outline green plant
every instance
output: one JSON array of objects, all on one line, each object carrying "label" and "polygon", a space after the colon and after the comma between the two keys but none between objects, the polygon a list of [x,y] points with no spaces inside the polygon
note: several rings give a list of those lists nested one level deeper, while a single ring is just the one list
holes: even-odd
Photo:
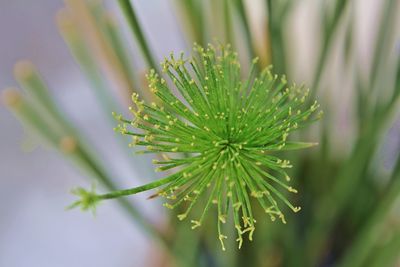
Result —
[{"label": "green plant", "polygon": [[[366,266],[393,267],[399,260],[400,226],[395,208],[400,192],[400,158],[397,151],[388,160],[383,147],[390,129],[398,137],[395,121],[399,117],[400,75],[398,20],[399,3],[395,0],[385,0],[369,20],[377,18],[376,29],[371,27],[372,53],[365,55],[359,51],[366,41],[360,38],[360,5],[369,5],[363,2],[339,0],[310,3],[316,11],[315,19],[299,35],[291,28],[297,21],[296,14],[308,1],[173,0],[187,43],[198,42],[203,48],[216,37],[224,43],[232,43],[232,50],[240,52],[238,58],[227,46],[196,52],[192,59],[170,57],[162,65],[169,80],[157,75],[155,44],[149,42],[132,0],[121,0],[117,3],[137,43],[138,55],[142,54],[146,68],[151,68],[146,85],[139,82],[142,69],[133,66],[126,48],[127,43],[115,20],[110,20],[109,11],[97,1],[66,0],[67,8],[58,16],[59,27],[72,52],[88,78],[106,114],[112,119],[111,112],[123,113],[134,92],[133,119],[114,114],[118,121],[117,131],[133,137],[133,145],[144,148],[144,153],[161,153],[166,155],[154,161],[167,175],[160,181],[150,174],[145,177],[155,182],[122,191],[82,132],[74,127],[54,100],[36,71],[33,79],[19,71],[16,76],[25,91],[7,90],[2,97],[14,113],[46,142],[50,144],[99,183],[99,193],[81,188],[74,191],[80,199],[74,205],[90,209],[103,199],[117,198],[133,221],[161,245],[172,266],[290,266],[298,267],[321,266],[357,267]],[[151,222],[137,208],[134,198],[127,199],[122,196],[153,189],[159,189],[150,197],[165,196],[175,208],[167,214],[172,217],[161,227]],[[295,204],[303,209],[299,213],[284,212],[287,224],[257,222],[257,234],[253,236],[253,243],[237,251],[234,238],[224,239],[224,235],[231,236],[245,232],[251,234],[254,229],[253,218],[261,218],[275,200]],[[289,86],[289,92],[284,91],[287,86],[279,77],[271,86],[271,69],[261,70],[270,65],[274,65],[274,72],[280,75],[286,73],[289,84],[299,80],[309,85],[310,91],[298,116],[307,116],[316,97],[324,108],[324,118],[320,123],[302,128],[319,116],[314,113],[306,123],[296,117],[294,95],[307,93],[302,87]],[[296,56],[306,53],[297,42],[307,38],[306,32],[311,34],[316,63],[311,57],[299,63]],[[271,151],[261,158],[260,153],[248,152],[245,142],[266,141]],[[259,114],[251,111],[250,102],[266,109],[275,104],[279,110],[271,110],[265,121],[256,119]],[[255,25],[249,6],[262,1],[263,18]],[[319,144],[314,149],[292,152],[284,149],[310,147],[311,143],[298,143],[291,140],[318,140]],[[176,223],[176,216],[184,217],[189,208],[194,227],[203,224],[195,231],[191,231],[187,221]],[[215,179],[207,188],[209,175],[233,172],[228,181]],[[292,131],[296,121],[299,129],[282,146],[287,127]],[[236,125],[236,143],[229,138],[227,125]],[[277,190],[280,186],[299,189],[300,194],[290,194],[289,190]],[[121,101],[112,101],[110,86],[117,91]],[[277,217],[288,207],[272,205]],[[292,162],[293,169],[282,169],[282,164],[288,165],[287,161],[278,162],[278,157]],[[216,235],[222,238],[227,249],[222,254]],[[268,187],[272,195],[261,195],[263,186]],[[232,198],[228,198],[230,178],[233,182]],[[288,186],[283,171],[294,178]],[[246,187],[231,177],[239,177],[240,172]],[[227,88],[224,99],[218,88]],[[383,167],[382,158],[390,162],[389,167]],[[228,162],[240,150],[234,161],[238,166]],[[271,129],[257,131],[270,123]],[[246,102],[250,108],[240,113]],[[191,170],[196,166],[204,166],[201,170]],[[274,124],[274,114],[281,124]],[[126,147],[126,139],[121,138],[121,144]],[[213,227],[216,218],[221,226]],[[201,215],[212,212],[215,216]],[[117,124],[113,119],[110,128]],[[205,157],[204,164],[198,155]]]},{"label": "green plant", "polygon": [[[270,68],[265,69],[258,77],[252,70],[245,81],[240,80],[240,66],[236,53],[232,52],[228,46],[222,46],[217,49],[210,44],[206,50],[196,45],[195,50],[197,55],[188,60],[184,59],[182,53],[177,60],[173,54],[162,65],[164,71],[181,94],[177,97],[168,86],[168,82],[153,71],[147,76],[150,91],[157,96],[160,103],[145,104],[135,92],[132,98],[135,106],[130,108],[135,117],[132,121],[116,114],[116,119],[122,123],[115,129],[123,134],[133,136],[132,146],[145,146],[145,150],[136,153],[163,153],[163,160],[153,160],[154,164],[162,165],[155,170],[162,171],[173,169],[177,171],[163,179],[135,188],[98,195],[79,189],[75,192],[82,198],[72,206],[81,206],[84,210],[93,207],[100,201],[134,194],[155,188],[162,187],[156,195],[164,196],[174,202],[165,204],[170,210],[186,201],[190,203],[184,213],[177,215],[180,220],[185,219],[203,194],[207,195],[203,211],[199,220],[191,220],[193,230],[201,225],[212,204],[217,206],[218,235],[223,250],[225,250],[223,239],[227,238],[222,231],[222,224],[226,224],[227,216],[232,212],[240,249],[243,241],[242,235],[248,232],[250,241],[255,229],[255,221],[249,196],[256,198],[263,209],[274,221],[276,216],[286,223],[284,215],[278,205],[277,198],[295,212],[300,211],[299,207],[293,206],[286,197],[274,187],[277,185],[297,194],[297,190],[286,184],[290,179],[284,169],[292,167],[288,160],[283,160],[273,155],[274,151],[286,151],[310,147],[316,144],[287,141],[289,134],[313,121],[312,117],[319,106],[316,102],[309,107],[305,103],[308,91],[293,85],[288,87],[284,75],[280,78],[270,72]],[[254,59],[253,68],[258,59]],[[184,152],[186,157],[179,157]]]}]

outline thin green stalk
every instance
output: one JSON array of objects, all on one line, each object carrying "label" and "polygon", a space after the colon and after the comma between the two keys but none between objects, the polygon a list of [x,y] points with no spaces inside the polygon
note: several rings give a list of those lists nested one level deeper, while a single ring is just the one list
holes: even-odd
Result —
[{"label": "thin green stalk", "polygon": [[[360,131],[360,136],[359,140],[355,145],[352,155],[345,164],[335,180],[338,181],[334,184],[330,194],[321,201],[317,209],[313,226],[308,235],[307,247],[309,260],[314,261],[319,259],[317,257],[323,249],[323,244],[330,233],[335,222],[335,218],[343,211],[351,199],[354,188],[358,186],[365,170],[368,166],[368,163],[371,161],[386,123],[390,119],[396,103],[397,95],[394,94],[395,97],[387,102],[382,104],[382,108],[376,110],[374,117],[369,120]],[[337,6],[336,10],[343,10],[346,4],[342,2],[343,6],[339,8]],[[361,101],[365,100],[365,97],[358,100]],[[339,18],[340,14],[334,17]],[[338,19],[334,19],[336,22]]]},{"label": "thin green stalk", "polygon": [[113,47],[116,54],[124,69],[127,73],[131,80],[131,82],[137,86],[137,84],[134,78],[134,72],[131,65],[130,60],[132,60],[131,56],[127,53],[125,46],[123,44],[123,40],[116,21],[112,14],[103,14],[104,18],[104,22],[106,34],[109,40],[112,47]]},{"label": "thin green stalk", "polygon": [[[42,79],[40,79],[38,74],[33,64],[29,61],[20,61],[15,64],[14,69],[14,74],[19,83],[26,93],[30,96],[30,100],[34,102],[39,106],[42,106],[43,109],[51,112],[52,113],[58,113],[56,106],[54,102],[51,98]],[[61,116],[59,113],[57,116]]]},{"label": "thin green stalk", "polygon": [[128,93],[130,94],[137,91],[141,89],[140,88],[137,83],[135,77],[134,72],[131,65],[132,56],[127,53],[123,38],[117,21],[113,14],[105,9],[104,4],[100,1],[94,1],[88,3],[88,7],[89,11],[93,14],[93,18],[97,28],[101,30],[105,40],[108,44],[113,53],[121,68],[123,75],[130,85]]},{"label": "thin green stalk", "polygon": [[312,88],[311,93],[311,98],[314,98],[318,91],[319,90],[321,78],[326,65],[326,61],[328,60],[329,52],[330,51],[334,41],[334,37],[338,27],[341,21],[344,17],[346,7],[349,1],[343,0],[337,0],[335,4],[335,8],[332,17],[325,22],[327,26],[324,29],[322,43],[322,47],[320,52],[315,70],[314,77],[310,88]]},{"label": "thin green stalk", "polygon": [[192,0],[178,0],[177,2],[181,10],[180,11],[182,18],[183,16],[184,24],[188,26],[187,28],[192,36],[193,40],[192,41],[202,45],[202,46],[206,46],[206,34],[204,24],[204,9],[202,5],[202,1]]},{"label": "thin green stalk", "polygon": [[[12,111],[18,112],[25,122],[29,122],[31,127],[45,140],[48,140],[53,147],[70,152],[66,154],[70,159],[97,179],[109,190],[113,191],[117,188],[101,166],[103,166],[96,157],[94,152],[87,145],[88,143],[76,129],[75,130],[62,113],[55,105],[45,85],[31,65],[23,65],[16,72],[16,77],[26,91],[31,95],[30,99],[35,101],[34,105],[27,101],[25,101],[23,96],[16,92],[22,104],[18,104]],[[127,211],[144,229],[150,233],[156,233],[155,236],[165,242],[163,235],[139,213],[132,204],[121,202]],[[66,149],[62,142],[66,136],[70,140]],[[52,101],[48,103],[44,101]]]},{"label": "thin green stalk", "polygon": [[[73,22],[68,16],[67,14],[62,11],[58,14],[57,19],[59,30],[61,34],[69,48],[72,54],[91,84],[94,91],[100,102],[104,108],[109,118],[113,120],[113,118],[111,115],[113,111],[115,112],[119,110],[116,102],[112,95],[110,95],[108,91],[104,80],[99,69],[83,39],[82,39]],[[51,103],[51,99],[47,101]]]},{"label": "thin green stalk", "polygon": [[[380,237],[384,227],[384,219],[394,202],[400,194],[400,155],[397,159],[396,165],[392,173],[391,181],[387,187],[387,191],[384,195],[379,205],[368,221],[361,233],[357,236],[350,249],[346,251],[345,257],[342,261],[340,266],[361,266],[365,261],[367,257]],[[385,114],[389,117],[387,114],[389,114],[392,108],[396,106],[399,94],[400,94],[400,61],[398,61],[396,76],[396,80],[393,92],[393,96],[386,105],[383,105],[382,108],[378,109],[379,114]],[[376,124],[375,127],[379,127]]]},{"label": "thin green stalk", "polygon": [[395,86],[394,93],[395,98],[390,100],[376,115],[374,119],[370,121],[367,126],[360,135],[360,138],[355,145],[351,156],[335,179],[336,183],[333,186],[329,195],[322,199],[317,207],[316,214],[314,220],[313,227],[307,235],[308,240],[307,245],[308,255],[310,260],[318,260],[317,256],[323,248],[323,242],[329,234],[335,222],[335,218],[340,214],[347,205],[351,199],[354,188],[359,184],[364,172],[372,158],[377,147],[379,139],[388,120],[391,118],[396,106],[399,94],[395,93],[400,89],[400,80],[397,76],[397,81]]},{"label": "thin green stalk", "polygon": [[378,90],[377,82],[377,78],[382,71],[378,71],[385,68],[382,68],[382,64],[387,64],[387,56],[384,56],[391,50],[387,48],[390,40],[389,40],[393,35],[393,31],[395,23],[396,14],[398,14],[396,6],[398,6],[398,1],[394,0],[386,0],[383,8],[379,29],[377,34],[374,51],[370,74],[370,78],[369,83],[372,84],[371,90]]},{"label": "thin green stalk", "polygon": [[131,62],[133,61],[132,56],[128,54],[121,31],[119,27],[117,19],[112,12],[105,9],[104,4],[100,1],[94,1],[88,3],[89,10],[93,15],[94,20],[97,28],[101,29],[106,41],[109,45],[110,49],[114,52],[116,59],[121,67],[121,71],[124,73],[124,77],[128,80],[130,86],[129,88],[129,94],[140,91],[143,95],[147,92],[141,92],[140,87],[137,81],[136,76],[133,70]]},{"label": "thin green stalk", "polygon": [[224,12],[224,24],[225,38],[225,42],[231,44],[233,47],[234,45],[234,37],[232,29],[233,25],[232,26],[232,21],[230,9],[230,0],[224,0],[224,8],[223,6]]},{"label": "thin green stalk", "polygon": [[386,122],[387,117],[383,115],[370,124],[373,126],[355,145],[352,155],[335,179],[336,182],[333,186],[330,193],[325,198],[321,199],[319,204],[316,208],[314,219],[312,223],[313,227],[309,231],[307,235],[307,241],[306,248],[308,252],[307,256],[309,261],[317,261],[321,251],[325,248],[323,245],[327,237],[331,232],[333,226],[336,221],[335,219],[351,199],[353,190],[359,183],[363,172],[374,154],[380,136],[382,131],[377,130],[383,128]]},{"label": "thin green stalk", "polygon": [[58,129],[55,129],[53,125],[47,123],[38,115],[36,110],[32,108],[32,104],[28,103],[27,97],[24,97],[16,88],[10,88],[2,91],[2,100],[7,108],[17,117],[25,127],[39,137],[42,142],[46,145],[51,145],[58,144],[60,140],[58,136]]},{"label": "thin green stalk", "polygon": [[[80,33],[76,28],[76,26],[69,16],[64,11],[60,11],[57,16],[57,19],[59,30],[75,59],[88,80],[103,109],[106,116],[110,120],[111,125],[115,125],[115,119],[112,112],[120,112],[120,109],[114,97],[110,92],[107,87],[106,81],[104,80],[100,70]],[[126,71],[131,72],[128,62],[123,63],[124,59],[123,47],[115,47],[115,51]],[[117,33],[111,21],[106,21],[105,24],[108,24],[107,29],[110,31],[109,34],[114,36],[114,39],[118,39]],[[127,155],[132,153],[128,150],[127,142],[119,138],[120,143]],[[48,96],[46,96],[48,100],[42,102],[44,103],[52,103]],[[115,42],[119,42],[121,40],[115,40]],[[125,55],[125,62],[127,57]]]},{"label": "thin green stalk", "polygon": [[[127,214],[132,217],[134,222],[136,223],[142,228],[149,234],[159,240],[162,245],[167,245],[169,241],[167,239],[165,235],[146,219],[140,211],[133,204],[126,199],[122,198],[117,200],[118,202]],[[84,150],[77,150],[80,152],[76,153],[83,159],[78,158],[79,161],[83,161],[85,165],[89,165],[91,171],[97,179],[106,190],[114,191],[118,189],[118,188],[101,166],[96,163],[96,161],[93,161],[92,156],[88,155]],[[164,246],[167,248],[169,246]]]},{"label": "thin green stalk", "polygon": [[163,185],[175,179],[177,177],[173,176],[171,176],[144,185],[128,189],[123,190],[119,190],[112,192],[100,195],[95,196],[100,200],[112,199],[135,194],[145,191],[153,189]]},{"label": "thin green stalk", "polygon": [[396,77],[394,89],[390,98],[388,107],[396,105],[396,101],[400,98],[400,59],[399,57],[397,64],[397,68],[395,76]]},{"label": "thin green stalk", "polygon": [[140,24],[138,20],[133,6],[129,0],[118,0],[118,3],[126,19],[133,34],[136,38],[138,42],[140,48],[149,67],[153,69],[158,70],[158,66],[155,61],[153,57],[154,53],[151,52],[150,46],[145,37]]},{"label": "thin green stalk", "polygon": [[62,11],[77,25],[76,29],[80,32],[81,36],[84,40],[97,63],[99,68],[102,70],[102,74],[107,78],[107,81],[113,82],[115,89],[120,92],[121,100],[129,100],[132,93],[133,86],[130,75],[125,71],[115,52],[104,34],[104,27],[96,19],[96,13],[93,2],[94,1],[69,0],[65,0],[67,8]]},{"label": "thin green stalk", "polygon": [[[235,0],[234,3],[235,8],[239,15],[240,21],[243,26],[245,35],[245,40],[250,58],[251,59],[255,58],[256,54],[254,50],[253,39],[251,31],[246,13],[245,7],[243,3],[243,0]],[[261,64],[261,61],[258,62]]]},{"label": "thin green stalk", "polygon": [[394,203],[400,195],[400,157],[398,157],[397,162],[392,174],[391,181],[387,188],[388,188],[387,192],[384,195],[379,205],[368,219],[367,223],[352,243],[352,244],[345,252],[345,254],[338,266],[341,267],[353,267],[364,266],[365,261],[381,237],[386,224],[386,219]]},{"label": "thin green stalk", "polygon": [[284,37],[283,36],[286,19],[288,12],[292,3],[291,1],[287,1],[283,3],[278,1],[267,0],[268,16],[268,27],[271,45],[271,52],[272,62],[274,69],[277,73],[282,74],[286,73],[286,58]]}]

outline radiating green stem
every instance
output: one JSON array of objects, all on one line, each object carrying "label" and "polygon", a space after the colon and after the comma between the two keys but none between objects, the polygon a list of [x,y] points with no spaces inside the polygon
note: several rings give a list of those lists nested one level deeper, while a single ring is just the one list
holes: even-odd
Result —
[{"label": "radiating green stem", "polygon": [[118,0],[118,3],[128,23],[133,34],[136,38],[138,42],[140,48],[149,67],[158,70],[158,65],[153,57],[155,55],[151,51],[150,46],[145,37],[140,24],[137,18],[134,8],[129,0]]}]

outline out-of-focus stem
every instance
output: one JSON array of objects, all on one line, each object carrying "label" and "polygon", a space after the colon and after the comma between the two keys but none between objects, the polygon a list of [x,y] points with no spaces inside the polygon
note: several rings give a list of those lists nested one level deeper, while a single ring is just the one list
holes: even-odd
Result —
[{"label": "out-of-focus stem", "polygon": [[107,88],[104,80],[99,69],[91,55],[84,41],[76,27],[76,25],[67,10],[63,9],[57,15],[57,21],[59,30],[61,34],[76,60],[87,77],[106,112],[109,117],[112,118],[111,113],[119,110],[117,103],[114,100]]},{"label": "out-of-focus stem", "polygon": [[206,46],[205,30],[204,23],[204,11],[200,1],[192,0],[178,0],[176,5],[181,17],[184,26],[186,30],[191,36],[191,42],[195,42],[203,46]]},{"label": "out-of-focus stem", "polygon": [[129,0],[118,0],[118,3],[126,19],[133,34],[136,38],[141,49],[145,59],[149,67],[158,70],[158,66],[153,57],[155,53],[151,52],[150,46],[145,37],[140,24],[138,20],[133,6]]},{"label": "out-of-focus stem", "polygon": [[118,23],[116,19],[112,13],[105,13],[107,14],[102,14],[102,18],[104,23],[105,32],[112,47],[116,54],[116,55],[126,71],[128,72],[132,81],[133,79],[134,72],[131,65],[130,61],[130,57],[127,53],[125,47],[124,47],[122,38]]},{"label": "out-of-focus stem", "polygon": [[88,6],[87,1],[75,0],[65,0],[69,12],[66,12],[77,25],[79,25],[78,29],[81,31],[82,36],[84,36],[85,40],[94,59],[98,60],[98,63],[108,80],[115,84],[115,88],[119,91],[121,100],[126,104],[129,105],[131,95],[134,90],[134,85],[130,76],[130,75],[119,60],[115,52],[105,37],[101,27],[98,24],[92,13],[92,11]]},{"label": "out-of-focus stem", "polygon": [[312,90],[311,91],[310,98],[314,99],[319,89],[322,76],[323,72],[324,71],[329,54],[329,52],[333,44],[334,38],[337,28],[344,16],[345,12],[346,6],[350,1],[342,0],[337,0],[335,4],[335,8],[331,20],[326,21],[328,27],[324,28],[322,43],[322,47],[320,53],[318,57],[316,66],[311,85]]},{"label": "out-of-focus stem", "polygon": [[[244,0],[234,0],[234,5],[239,16],[241,24],[243,25],[245,37],[245,40],[248,51],[248,53],[251,59],[255,58],[256,56],[255,48],[253,42],[253,37],[249,23],[246,13],[245,7],[243,1]],[[262,62],[264,61],[260,59],[259,63],[260,67]]]},{"label": "out-of-focus stem", "polygon": [[364,263],[368,256],[372,251],[377,242],[382,235],[386,224],[386,219],[394,203],[400,195],[400,156],[398,159],[392,175],[390,184],[388,186],[388,191],[383,196],[378,206],[369,218],[366,224],[356,238],[345,252],[345,254],[338,266],[343,267],[355,267],[364,266]]},{"label": "out-of-focus stem", "polygon": [[[374,248],[382,234],[385,226],[385,219],[390,211],[390,209],[400,195],[400,156],[398,156],[396,164],[392,172],[390,182],[386,188],[386,193],[384,194],[377,207],[369,218],[366,224],[354,241],[350,247],[346,252],[344,257],[339,266],[345,267],[362,266],[365,261]],[[390,113],[394,107],[396,107],[400,92],[400,60],[398,60],[393,93],[393,97],[382,107],[378,109],[378,114],[382,114],[386,117],[390,117]],[[371,124],[375,127],[380,127],[376,124]],[[383,117],[380,121],[384,121]],[[375,86],[371,84],[370,87]]]},{"label": "out-of-focus stem", "polygon": [[[372,131],[368,134],[367,134],[357,142],[351,156],[348,160],[348,164],[344,165],[336,178],[336,182],[333,186],[330,195],[321,199],[316,208],[313,222],[309,232],[306,234],[307,238],[306,247],[309,261],[316,261],[320,259],[318,257],[324,248],[324,243],[327,237],[331,232],[333,226],[336,221],[336,217],[339,215],[343,208],[345,203],[348,203],[351,194],[362,176],[361,175],[366,165],[374,154],[381,131]],[[380,120],[380,123],[371,123],[375,128],[383,127],[383,120]],[[305,266],[312,266],[316,263],[313,262]]]},{"label": "out-of-focus stem", "polygon": [[[62,113],[52,104],[43,105],[45,100],[51,99],[46,88],[41,81],[39,84],[40,78],[36,77],[36,73],[32,71],[28,76],[17,76],[26,91],[30,93],[34,99],[34,104],[15,89],[8,89],[3,92],[2,97],[3,101],[10,110],[42,140],[59,151],[74,163],[93,177],[97,179],[106,189],[112,191],[117,190],[117,188],[108,175],[101,166],[104,166],[95,157],[93,152],[88,151],[87,147],[77,131],[72,129],[72,127],[60,114]],[[137,209],[131,204],[125,200],[120,200],[122,205],[125,209],[142,228],[162,241],[166,241],[163,234],[153,225],[149,223]],[[32,85],[29,81],[35,81]]]},{"label": "out-of-focus stem", "polygon": [[377,78],[381,72],[379,70],[382,64],[386,64],[385,60],[388,58],[384,55],[390,51],[387,46],[388,46],[390,37],[393,36],[393,28],[395,24],[395,14],[398,13],[398,8],[396,8],[396,5],[400,7],[397,0],[386,0],[382,11],[380,24],[375,44],[375,46],[371,68],[370,77],[369,83],[372,84],[371,90],[379,90],[377,87]]},{"label": "out-of-focus stem", "polygon": [[268,26],[269,38],[271,45],[271,51],[272,63],[274,67],[275,72],[279,74],[285,74],[286,65],[286,61],[284,48],[283,33],[283,27],[285,23],[284,17],[281,11],[282,7],[280,7],[281,3],[277,1],[267,0],[268,14]]},{"label": "out-of-focus stem", "polygon": [[[112,114],[114,112],[122,112],[114,97],[108,89],[107,84],[102,75],[101,71],[98,67],[83,38],[77,28],[77,26],[69,15],[67,10],[61,10],[57,15],[57,19],[59,30],[75,59],[78,63],[89,82],[103,109],[105,114],[109,120],[111,125],[115,125],[116,121]],[[128,57],[124,56],[124,51],[121,46],[121,49],[114,48],[120,58],[121,62],[126,62]],[[127,156],[131,154],[131,150],[128,150],[126,139],[118,138]],[[104,23],[106,28],[108,28],[107,24],[110,24],[110,34],[115,35],[115,39],[117,39],[117,32],[115,32],[115,25],[111,25],[111,21],[106,20]],[[129,63],[124,64],[124,69],[131,71]],[[151,174],[139,175],[148,178]]]},{"label": "out-of-focus stem", "polygon": [[[331,232],[333,226],[336,220],[335,219],[344,209],[351,199],[353,190],[360,182],[363,173],[368,164],[371,160],[377,148],[378,142],[387,122],[392,116],[398,100],[398,94],[396,99],[390,100],[376,115],[374,119],[370,121],[367,128],[361,133],[359,138],[354,147],[352,154],[336,177],[336,181],[333,185],[330,195],[321,199],[317,207],[314,218],[313,226],[307,236],[307,248],[308,254],[310,260],[318,260],[317,257],[323,248],[323,243]],[[400,88],[398,83],[394,88]],[[400,78],[396,81],[400,82]]]},{"label": "out-of-focus stem", "polygon": [[231,16],[230,7],[231,7],[230,0],[224,0],[224,8],[223,6],[224,14],[224,26],[225,38],[225,42],[231,44],[233,47],[234,45],[234,37],[232,29],[233,25],[232,24],[232,20]]}]

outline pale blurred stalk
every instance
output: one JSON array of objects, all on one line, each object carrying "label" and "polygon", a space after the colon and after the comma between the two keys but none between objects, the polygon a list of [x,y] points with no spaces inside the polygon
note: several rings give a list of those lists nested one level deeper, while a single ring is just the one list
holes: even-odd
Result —
[{"label": "pale blurred stalk", "polygon": [[[32,64],[28,62],[21,62],[16,65],[15,74],[17,79],[26,92],[29,97],[26,97],[14,89],[9,89],[3,92],[3,99],[5,103],[16,116],[35,133],[36,133],[41,140],[53,147],[91,176],[95,178],[104,186],[106,190],[116,190],[117,186],[104,168],[102,167],[107,165],[101,163],[87,140],[72,125],[65,117],[50,95],[46,86]],[[161,241],[166,242],[165,237],[161,231],[148,221],[136,208],[136,207],[125,199],[121,199],[120,203],[127,213],[132,217],[133,221],[138,223],[145,231]]]},{"label": "pale blurred stalk", "polygon": [[87,1],[77,0],[65,0],[67,7],[71,12],[72,19],[79,27],[78,29],[82,31],[82,37],[83,35],[93,56],[98,62],[108,80],[113,84],[118,91],[121,100],[127,107],[130,103],[131,95],[135,87],[131,76],[127,70],[124,67],[113,48],[97,23]]},{"label": "pale blurred stalk", "polygon": [[157,70],[159,69],[155,59],[154,58],[154,54],[151,50],[148,42],[143,33],[142,28],[137,18],[136,13],[133,6],[129,0],[118,0],[118,3],[130,28],[137,41],[148,66],[153,69]]}]

